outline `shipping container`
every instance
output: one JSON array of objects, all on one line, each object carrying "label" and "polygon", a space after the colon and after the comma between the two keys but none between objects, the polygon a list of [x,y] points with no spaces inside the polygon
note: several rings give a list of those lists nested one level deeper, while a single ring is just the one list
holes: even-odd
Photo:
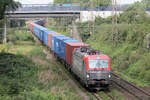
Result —
[{"label": "shipping container", "polygon": [[75,40],[71,38],[70,39],[65,41],[65,43],[72,42],[80,42],[77,40]]},{"label": "shipping container", "polygon": [[34,23],[40,25],[40,20],[35,20],[37,21],[33,21]]},{"label": "shipping container", "polygon": [[65,36],[63,35],[52,35],[51,38],[51,50],[53,50],[54,51],[56,47],[55,48],[56,44],[55,46],[56,42],[55,44],[56,38],[56,37]]},{"label": "shipping container", "polygon": [[[52,34],[52,39],[53,37],[52,42],[53,40],[52,45],[54,44],[54,47],[51,47],[55,49],[51,49],[55,51],[54,52],[58,54],[61,58],[65,60],[66,58],[66,53],[65,55],[66,51],[66,43],[71,42],[79,42],[77,40],[73,40],[72,38],[64,36],[65,35],[57,35],[53,36]],[[54,42],[54,43],[53,44],[53,42]]]},{"label": "shipping container", "polygon": [[33,31],[36,36],[42,41],[43,41],[44,37],[43,39],[44,31],[44,27],[43,27],[39,25],[34,25],[34,31]]},{"label": "shipping container", "polygon": [[57,53],[57,55],[58,55],[65,60],[65,42],[63,41],[67,40],[71,39],[70,38],[63,35],[59,36],[57,35],[53,38],[55,39],[54,42],[55,47],[54,48],[55,53]]},{"label": "shipping container", "polygon": [[32,22],[31,21],[29,28],[30,26],[30,30],[33,34],[34,29],[34,25],[38,25],[36,24]]},{"label": "shipping container", "polygon": [[34,35],[38,37],[39,39],[40,35],[39,31],[40,33],[38,25],[34,25],[34,30],[33,31]]},{"label": "shipping container", "polygon": [[84,46],[89,46],[87,44],[80,42],[70,42],[66,43],[66,60],[67,64],[72,65],[72,55],[75,48],[83,47]]},{"label": "shipping container", "polygon": [[51,48],[52,42],[52,35],[61,35],[59,34],[55,32],[56,33],[49,33],[48,36],[48,47]]},{"label": "shipping container", "polygon": [[50,43],[49,39],[49,36],[53,34],[56,34],[56,32],[48,30],[44,30],[46,29],[42,30],[44,32],[43,41],[45,45],[49,46],[49,41]]}]

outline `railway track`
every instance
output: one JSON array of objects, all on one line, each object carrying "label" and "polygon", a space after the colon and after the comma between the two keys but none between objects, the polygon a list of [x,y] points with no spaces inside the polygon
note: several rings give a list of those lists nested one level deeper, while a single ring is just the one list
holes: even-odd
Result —
[{"label": "railway track", "polygon": [[[79,85],[75,85],[77,84],[66,75],[68,74],[63,74],[66,78],[70,80],[70,82],[80,94],[81,96],[85,96],[82,98],[85,100],[89,100],[91,99],[87,96],[89,95],[85,95],[87,94],[83,92],[78,86]],[[89,92],[89,94],[94,96],[97,100],[104,100],[100,97],[101,96],[96,93],[93,93]],[[60,71],[63,73],[63,69],[61,67],[58,63],[55,63],[56,61],[56,57],[54,62],[55,64],[59,70]],[[45,54],[49,54],[47,53],[49,52],[45,51],[44,50]],[[111,99],[114,100],[116,99]]]},{"label": "railway track", "polygon": [[[75,89],[83,99],[84,100],[90,100],[90,97],[80,89],[78,85],[66,74],[62,68],[57,62],[56,56],[55,58],[53,54],[52,54],[48,51],[44,49],[43,48],[43,53],[48,56],[46,58],[47,60],[51,60],[53,64],[55,64],[58,69],[62,74],[69,82],[72,86],[73,84],[73,86]],[[43,45],[41,41],[34,35],[33,34],[34,39],[36,42],[37,43],[41,45]],[[51,59],[52,56],[53,59]]]},{"label": "railway track", "polygon": [[[112,82],[119,86],[125,90],[133,95],[140,100],[150,100],[150,94],[146,92],[140,88],[123,79],[117,75],[113,73],[112,74]],[[64,74],[65,77],[69,80],[71,84],[73,84],[76,89],[80,94],[80,95],[84,97],[84,100],[90,100],[90,98],[85,94],[87,93],[85,93],[78,87],[74,81],[69,78],[70,77],[66,75],[68,74]],[[104,100],[96,93],[90,93],[98,100]],[[55,64],[58,68],[60,72],[61,71],[63,74],[63,69],[61,68],[59,64],[55,63]],[[110,99],[115,100],[117,99],[114,98],[112,98],[114,97],[110,95],[106,93],[105,93]],[[42,44],[40,40],[37,39],[37,37],[35,37],[36,42],[40,43],[41,44]],[[49,54],[50,54],[49,52],[45,51],[43,52],[48,55]],[[55,60],[56,60],[56,59],[54,56]]]},{"label": "railway track", "polygon": [[[92,93],[93,96],[98,100],[103,100],[100,95],[96,93]],[[107,93],[105,93],[109,98],[109,100],[116,100],[114,97]]]},{"label": "railway track", "polygon": [[[91,99],[87,96],[89,95],[85,95],[87,94],[83,92],[76,84],[73,80],[70,80],[70,83],[74,85],[75,89],[79,92],[81,96],[85,96],[82,98],[85,100],[89,100]],[[96,93],[89,93],[89,94],[94,96],[97,100],[104,100],[100,97],[101,96]],[[63,72],[63,68],[62,70],[60,66],[58,63],[55,63],[55,64],[61,72]],[[68,78],[66,79],[70,79],[65,73],[64,75],[66,77]],[[56,60],[56,59],[55,58],[55,60]],[[113,99],[112,98],[112,100],[113,100]]]},{"label": "railway track", "polygon": [[134,96],[139,100],[150,100],[150,94],[145,91],[141,88],[140,88],[133,84],[125,80],[119,76],[113,73],[112,74],[112,81],[113,85],[116,85],[120,87]]},{"label": "railway track", "polygon": [[116,100],[114,97],[107,93],[105,94],[112,100]]},{"label": "railway track", "polygon": [[[52,55],[49,51],[45,50],[42,51],[47,55],[46,59],[50,60],[51,57],[48,56],[53,56],[53,60],[52,62],[54,63],[59,70],[61,73],[62,71],[63,76],[67,78],[72,85],[73,85],[76,90],[81,96],[82,98],[83,96],[83,100],[90,100],[90,98],[87,94],[83,92],[84,91],[80,89],[78,85],[76,85],[76,83],[71,79],[70,78],[63,70],[61,66],[57,63],[57,60],[54,56],[55,55]],[[94,93],[89,93],[89,95],[93,95],[97,100],[103,100],[98,94]],[[37,43],[43,45],[41,41],[35,36],[33,35],[34,38]]]},{"label": "railway track", "polygon": [[93,96],[98,100],[104,100],[96,93],[92,93]]}]

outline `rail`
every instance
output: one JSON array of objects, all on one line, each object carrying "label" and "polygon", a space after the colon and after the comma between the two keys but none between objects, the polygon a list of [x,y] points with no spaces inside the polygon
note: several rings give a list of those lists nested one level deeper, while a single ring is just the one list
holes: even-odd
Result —
[{"label": "rail", "polygon": [[112,82],[119,86],[131,94],[134,95],[137,99],[142,100],[150,100],[150,94],[143,90],[142,88],[138,87],[135,85],[125,80],[119,76],[113,73],[112,74]]},{"label": "rail", "polygon": [[98,100],[104,100],[96,93],[92,93],[93,96]]}]

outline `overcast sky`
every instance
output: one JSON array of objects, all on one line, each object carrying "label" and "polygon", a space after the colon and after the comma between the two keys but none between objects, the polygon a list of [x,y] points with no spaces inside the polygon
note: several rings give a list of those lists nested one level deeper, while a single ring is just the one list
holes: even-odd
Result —
[{"label": "overcast sky", "polygon": [[117,3],[120,4],[129,4],[133,3],[137,1],[142,1],[140,0],[117,0]]},{"label": "overcast sky", "polygon": [[22,3],[23,4],[44,4],[53,3],[53,0],[16,0],[14,1],[18,1]]},{"label": "overcast sky", "polygon": [[[52,0],[16,0],[14,1],[19,1],[23,4],[45,4],[52,3],[54,1]],[[140,0],[117,0],[117,3],[120,4],[130,4],[135,2],[136,1],[142,1]]]}]

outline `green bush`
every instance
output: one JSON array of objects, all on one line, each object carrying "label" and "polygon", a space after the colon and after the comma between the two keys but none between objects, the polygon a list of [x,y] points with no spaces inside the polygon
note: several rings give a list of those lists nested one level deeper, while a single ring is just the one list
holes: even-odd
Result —
[{"label": "green bush", "polygon": [[[146,37],[147,35],[150,31],[149,25],[143,24],[138,25],[134,24],[128,24],[130,25],[122,24],[118,24],[118,28],[117,41],[113,42],[112,39],[111,25],[107,25],[104,23],[99,26],[97,34],[92,34],[86,42],[93,47],[93,48],[98,49],[111,57],[112,66],[113,70],[115,70],[125,75],[123,76],[129,77],[129,80],[136,83],[137,85],[142,86],[148,86],[150,83],[149,78],[150,62],[149,64],[150,59],[149,50],[146,49]],[[113,44],[115,43],[116,45]]]},{"label": "green bush", "polygon": [[8,41],[15,42],[19,40],[22,41],[34,41],[34,39],[30,32],[25,31],[24,29],[24,31],[20,30],[22,31],[17,30],[19,31],[11,30],[8,32]]},{"label": "green bush", "polygon": [[[43,50],[42,50],[42,46],[40,46],[40,44],[37,44],[38,46],[32,48],[32,50],[29,52],[29,54],[32,57],[32,56],[37,56],[43,58],[43,59],[46,59],[46,54],[43,52]],[[38,47],[39,46],[39,47]]]},{"label": "green bush", "polygon": [[0,92],[4,94],[5,95],[10,95],[19,94],[24,91],[31,91],[32,89],[32,84],[38,84],[37,80],[37,76],[36,76],[38,71],[38,67],[28,58],[24,56],[20,55],[16,55],[8,53],[0,53],[0,81]]}]

